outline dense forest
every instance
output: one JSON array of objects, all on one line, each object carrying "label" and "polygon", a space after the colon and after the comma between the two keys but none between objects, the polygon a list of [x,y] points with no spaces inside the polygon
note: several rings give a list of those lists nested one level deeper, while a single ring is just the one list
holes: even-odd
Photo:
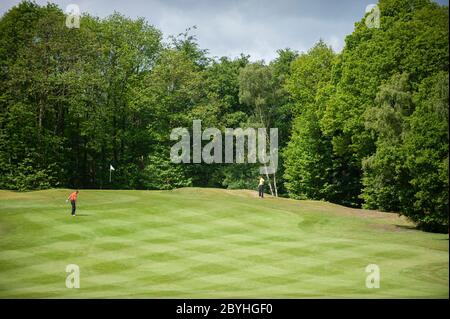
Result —
[{"label": "dense forest", "polygon": [[[24,1],[4,14],[0,22],[0,188],[24,191],[54,187],[137,189],[168,189],[189,186],[256,189],[260,164],[174,164],[170,162],[171,130],[177,127],[192,127],[192,120],[201,119],[203,127],[230,128],[278,127],[280,159],[277,172],[267,181],[271,192],[294,198],[325,200],[353,207],[361,207],[404,214],[426,230],[439,231],[448,229],[448,140],[448,98],[449,88],[448,65],[448,8],[427,0],[380,0],[380,28],[370,28],[364,22],[364,15],[355,25],[354,32],[346,37],[344,49],[338,54],[321,40],[307,52],[279,49],[277,58],[269,62],[251,62],[250,56],[210,58],[207,49],[199,47],[194,26],[164,42],[162,32],[143,19],[130,19],[118,13],[102,19],[85,14],[81,17],[80,28],[66,28],[64,12],[55,5],[40,6],[32,2]],[[113,179],[109,181],[110,165],[114,165]]]}]

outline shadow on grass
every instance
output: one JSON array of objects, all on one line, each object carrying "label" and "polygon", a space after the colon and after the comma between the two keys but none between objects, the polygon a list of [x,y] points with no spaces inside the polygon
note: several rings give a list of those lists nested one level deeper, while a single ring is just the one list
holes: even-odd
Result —
[{"label": "shadow on grass", "polygon": [[416,226],[406,225],[394,225],[400,230],[419,230]]},{"label": "shadow on grass", "polygon": [[[404,225],[395,225],[398,230],[406,230],[404,231],[413,230],[417,230],[426,232],[428,232],[416,226]],[[436,237],[436,240],[449,240],[449,238],[441,238],[437,239]],[[438,233],[444,234],[446,233],[440,232],[435,232]]]}]

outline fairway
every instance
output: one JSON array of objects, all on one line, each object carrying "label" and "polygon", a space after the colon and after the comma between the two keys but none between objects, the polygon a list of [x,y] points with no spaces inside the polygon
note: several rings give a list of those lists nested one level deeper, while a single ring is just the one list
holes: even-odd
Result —
[{"label": "fairway", "polygon": [[[58,189],[24,193],[0,191],[0,298],[334,298],[413,298],[420,297],[449,298],[449,268],[448,235],[422,232],[412,229],[410,223],[394,214],[352,209],[324,202],[270,198],[258,199],[256,192],[193,188],[186,188],[170,191],[142,191],[80,190],[77,217],[70,217],[70,205],[64,202],[70,191]],[[80,266],[81,287],[77,289],[66,289],[66,267],[69,263]],[[370,264],[378,264],[381,274],[380,289],[367,289],[365,283],[367,274],[364,269]]]}]

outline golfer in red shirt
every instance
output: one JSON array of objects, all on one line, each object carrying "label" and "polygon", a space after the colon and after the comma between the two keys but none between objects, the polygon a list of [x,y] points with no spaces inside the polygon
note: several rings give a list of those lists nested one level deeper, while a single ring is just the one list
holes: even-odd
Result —
[{"label": "golfer in red shirt", "polygon": [[70,200],[72,208],[72,213],[71,211],[72,216],[75,216],[76,214],[76,202],[79,191],[77,189],[76,191],[71,193],[68,198],[67,200]]}]

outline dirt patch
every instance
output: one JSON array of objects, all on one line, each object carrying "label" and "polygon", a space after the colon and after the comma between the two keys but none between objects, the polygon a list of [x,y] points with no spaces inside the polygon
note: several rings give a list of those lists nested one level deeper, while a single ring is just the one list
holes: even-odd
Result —
[{"label": "dirt patch", "polygon": [[[224,189],[225,193],[236,196],[243,197],[250,197],[254,198],[258,197],[258,193],[257,191],[247,190],[234,190]],[[271,197],[270,195],[266,195],[264,196]]]}]

